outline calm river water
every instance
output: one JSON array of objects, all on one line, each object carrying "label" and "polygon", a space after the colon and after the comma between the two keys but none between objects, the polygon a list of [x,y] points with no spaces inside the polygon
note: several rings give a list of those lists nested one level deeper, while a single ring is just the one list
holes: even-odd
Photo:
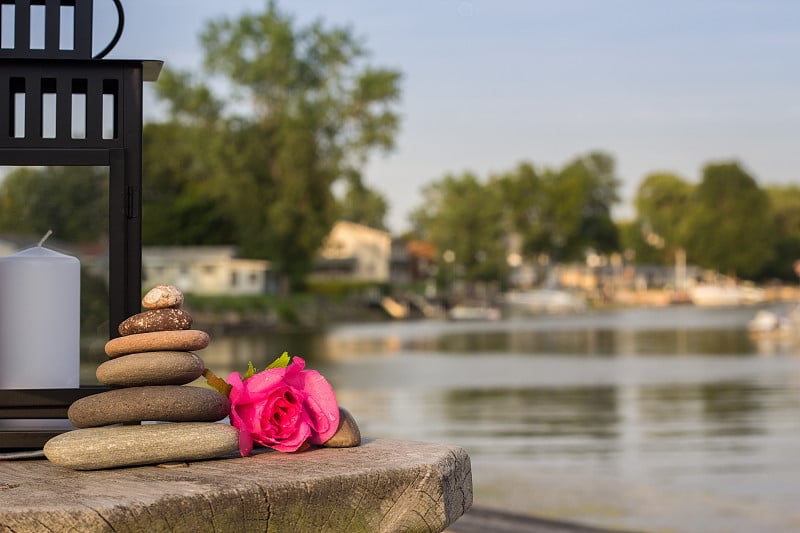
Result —
[{"label": "calm river water", "polygon": [[320,370],[334,386],[341,404],[353,412],[365,435],[458,444],[466,448],[472,457],[476,504],[604,526],[650,531],[699,532],[800,531],[800,345],[752,341],[744,329],[755,308],[719,309],[676,308],[608,311],[569,316],[551,316],[483,322],[399,322],[341,326],[319,335],[216,336],[210,347],[202,352],[207,365],[219,374],[246,369],[248,359],[261,368],[284,350],[306,357],[310,367]]}]

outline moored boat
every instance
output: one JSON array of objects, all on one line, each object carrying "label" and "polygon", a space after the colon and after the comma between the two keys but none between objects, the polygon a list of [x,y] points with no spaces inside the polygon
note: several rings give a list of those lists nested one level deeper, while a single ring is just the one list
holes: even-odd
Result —
[{"label": "moored boat", "polygon": [[552,314],[582,312],[586,310],[587,306],[586,298],[582,295],[558,289],[540,289],[536,290],[507,292],[504,296],[504,303],[510,310],[534,314]]},{"label": "moored boat", "polygon": [[449,310],[448,317],[451,320],[499,320],[501,317],[501,311],[495,307],[486,305],[456,305]]},{"label": "moored boat", "polygon": [[688,289],[688,293],[692,303],[697,306],[710,307],[714,307],[748,305],[764,302],[765,296],[764,290],[756,287],[733,284],[726,284],[722,285],[714,284],[701,284]]}]

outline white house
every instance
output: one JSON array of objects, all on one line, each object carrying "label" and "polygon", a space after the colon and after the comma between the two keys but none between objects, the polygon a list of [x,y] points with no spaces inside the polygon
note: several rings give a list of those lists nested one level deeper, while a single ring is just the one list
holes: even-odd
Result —
[{"label": "white house", "polygon": [[316,279],[334,279],[383,283],[389,281],[390,273],[391,239],[389,233],[351,222],[341,221],[336,223],[325,240],[319,254],[312,277]]},{"label": "white house", "polygon": [[267,292],[268,274],[270,265],[269,261],[235,258],[235,246],[152,246],[143,248],[142,253],[143,286],[147,287],[159,284],[172,284],[187,293],[206,295],[253,295]]}]

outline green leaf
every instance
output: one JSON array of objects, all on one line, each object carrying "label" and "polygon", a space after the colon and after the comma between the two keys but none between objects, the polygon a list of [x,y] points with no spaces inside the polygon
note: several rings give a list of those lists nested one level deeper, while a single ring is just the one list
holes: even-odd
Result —
[{"label": "green leaf", "polygon": [[281,356],[275,359],[266,369],[267,370],[275,368],[285,368],[289,365],[291,358],[287,352],[283,352]]},{"label": "green leaf", "polygon": [[248,368],[246,372],[242,378],[242,382],[249,378],[253,376],[256,372],[256,370],[252,363],[252,361],[248,361]]}]

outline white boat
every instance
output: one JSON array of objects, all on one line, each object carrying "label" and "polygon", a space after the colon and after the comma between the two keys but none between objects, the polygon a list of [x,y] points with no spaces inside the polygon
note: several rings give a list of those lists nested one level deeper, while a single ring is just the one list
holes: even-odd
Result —
[{"label": "white boat", "polygon": [[765,295],[764,290],[755,287],[732,284],[726,284],[722,285],[714,284],[701,284],[688,289],[689,296],[693,304],[697,306],[708,307],[714,307],[748,305],[758,303],[764,301]]},{"label": "white boat", "polygon": [[449,310],[448,317],[451,320],[499,320],[501,316],[500,310],[491,306],[482,306],[456,305]]},{"label": "white boat", "polygon": [[753,318],[748,323],[748,331],[753,337],[762,338],[782,338],[795,337],[800,331],[800,309],[797,306],[788,313],[779,313],[774,311],[763,309],[758,311]]},{"label": "white boat", "polygon": [[519,291],[509,292],[504,295],[504,303],[512,310],[537,314],[555,314],[581,312],[586,310],[587,302],[584,296],[563,290],[551,289],[537,289],[539,290]]}]

